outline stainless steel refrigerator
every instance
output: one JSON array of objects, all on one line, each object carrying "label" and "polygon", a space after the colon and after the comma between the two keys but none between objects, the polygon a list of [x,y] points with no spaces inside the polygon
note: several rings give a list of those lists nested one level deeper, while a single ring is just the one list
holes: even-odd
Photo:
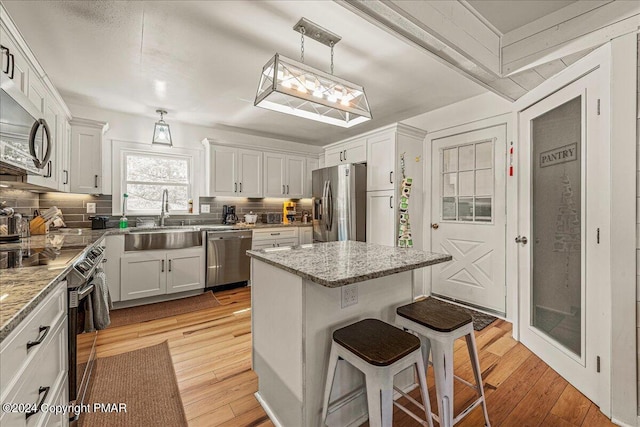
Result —
[{"label": "stainless steel refrigerator", "polygon": [[337,166],[314,170],[312,174],[313,220],[313,236],[314,242],[324,242],[348,240],[366,241],[366,184],[367,180],[366,165],[362,164],[343,164]]}]

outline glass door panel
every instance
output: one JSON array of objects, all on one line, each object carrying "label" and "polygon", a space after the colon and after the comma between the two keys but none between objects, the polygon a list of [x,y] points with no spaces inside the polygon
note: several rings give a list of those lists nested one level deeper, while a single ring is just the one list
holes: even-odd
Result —
[{"label": "glass door panel", "polygon": [[531,124],[532,156],[532,241],[531,325],[539,331],[545,334],[579,357],[581,353],[583,337],[582,317],[583,305],[582,214],[583,210],[581,152],[582,100],[577,97],[533,119]]}]

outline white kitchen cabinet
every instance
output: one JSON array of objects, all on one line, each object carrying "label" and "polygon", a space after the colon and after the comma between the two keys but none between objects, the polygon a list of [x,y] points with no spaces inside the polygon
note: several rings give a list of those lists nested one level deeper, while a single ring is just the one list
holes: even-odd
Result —
[{"label": "white kitchen cabinet", "polygon": [[69,174],[70,188],[71,192],[75,193],[90,194],[101,194],[103,181],[102,160],[102,143],[104,134],[108,129],[108,123],[87,119],[73,118],[70,123],[71,127],[71,136],[70,153],[71,157]]},{"label": "white kitchen cabinet", "polygon": [[166,294],[167,286],[166,263],[166,251],[142,251],[126,253],[121,257],[120,294],[120,300],[124,301],[153,296]]},{"label": "white kitchen cabinet", "polygon": [[202,248],[187,249],[167,252],[167,294],[175,293],[204,288],[205,284],[205,259],[204,252]]},{"label": "white kitchen cabinet", "polygon": [[208,196],[217,196],[262,197],[262,169],[263,165],[262,152],[231,147],[207,144],[208,158]]},{"label": "white kitchen cabinet", "polygon": [[295,246],[299,244],[299,236],[298,231],[299,227],[276,227],[274,228],[266,228],[253,231],[252,238],[252,249],[256,250],[261,249],[276,247]]},{"label": "white kitchen cabinet", "polygon": [[264,197],[273,197],[300,198],[304,197],[306,176],[305,172],[306,168],[306,160],[304,157],[288,155],[276,153],[270,153],[264,152]]},{"label": "white kitchen cabinet", "polygon": [[[59,404],[61,395],[68,400],[68,387],[67,372],[68,368],[67,305],[67,282],[62,280],[0,344],[0,400],[4,403],[35,403],[44,398],[42,403],[48,405]],[[26,420],[24,412],[15,412],[1,411],[0,416],[0,426],[35,426],[46,425],[48,414],[42,410]],[[65,418],[60,418],[61,426],[68,425],[68,413]],[[45,396],[41,391],[43,387],[48,387],[49,393]],[[27,347],[27,342],[38,343]]]},{"label": "white kitchen cabinet", "polygon": [[302,197],[308,198],[312,198],[312,174],[313,170],[319,169],[319,160],[316,158],[306,158],[306,176],[304,196]]},{"label": "white kitchen cabinet", "polygon": [[396,146],[395,133],[391,132],[386,132],[367,139],[367,191],[393,190],[397,179],[397,175],[395,169],[395,150]]},{"label": "white kitchen cabinet", "polygon": [[60,117],[60,129],[58,141],[59,170],[61,175],[59,181],[59,190],[66,192],[70,192],[71,190],[70,180],[71,156],[71,126],[68,120],[64,117]]},{"label": "white kitchen cabinet", "polygon": [[0,30],[0,38],[1,44],[7,48],[9,52],[3,52],[2,57],[2,71],[7,70],[8,71],[7,75],[15,87],[20,92],[26,96],[28,96],[29,90],[28,81],[30,70],[28,63],[24,54],[12,37],[9,35],[9,31],[5,29],[3,21]]},{"label": "white kitchen cabinet", "polygon": [[305,227],[300,227],[299,230],[299,243],[300,245],[305,244],[309,244],[313,243],[313,228],[309,226]]},{"label": "white kitchen cabinet", "polygon": [[144,251],[124,253],[121,258],[120,291],[120,300],[125,301],[159,295],[169,294],[205,288],[205,256],[204,247],[195,247],[195,248],[161,251]]},{"label": "white kitchen cabinet", "polygon": [[395,246],[396,227],[395,224],[395,199],[393,190],[387,190],[387,191],[367,192],[367,229],[366,238],[367,242],[377,244],[389,246]]},{"label": "white kitchen cabinet", "polygon": [[106,248],[102,267],[105,272],[106,280],[111,298],[112,302],[117,302],[121,300],[121,287],[120,262],[121,258],[124,254],[124,235],[109,235],[105,237],[104,244]]},{"label": "white kitchen cabinet", "polygon": [[331,145],[326,147],[325,154],[325,167],[330,167],[345,163],[362,163],[367,161],[367,155],[366,140],[362,138],[357,139]]}]

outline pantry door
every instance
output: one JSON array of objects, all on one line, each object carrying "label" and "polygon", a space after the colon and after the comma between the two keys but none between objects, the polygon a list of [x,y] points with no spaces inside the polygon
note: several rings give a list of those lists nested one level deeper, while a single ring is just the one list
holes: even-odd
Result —
[{"label": "pantry door", "polygon": [[609,373],[610,336],[605,325],[610,310],[607,303],[609,256],[604,241],[609,219],[609,149],[607,139],[600,137],[601,121],[597,82],[600,71],[596,70],[545,98],[519,114],[520,167],[519,178],[519,235],[517,239],[520,306],[519,312],[520,338],[525,345],[597,405],[604,401],[598,391],[606,389]]},{"label": "pantry door", "polygon": [[458,301],[504,315],[506,302],[505,257],[506,127],[501,125],[488,128],[432,140],[432,202],[431,247],[433,252],[442,252],[453,255],[452,261],[431,266],[433,295]]}]

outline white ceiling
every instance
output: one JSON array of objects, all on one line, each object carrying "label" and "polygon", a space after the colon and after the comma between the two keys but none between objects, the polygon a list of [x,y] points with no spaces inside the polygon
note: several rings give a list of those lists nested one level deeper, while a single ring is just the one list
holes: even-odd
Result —
[{"label": "white ceiling", "polygon": [[[322,145],[459,101],[487,91],[432,57],[371,24],[334,2],[326,1],[178,1],[171,2],[107,1],[3,1],[6,7],[29,45],[66,101],[154,117],[156,108],[168,109],[167,123],[173,120],[226,129],[234,129],[317,145]],[[254,107],[253,103],[261,68],[276,52],[295,58],[299,58],[300,38],[291,28],[303,16],[344,37],[335,50],[335,74],[364,86],[369,100],[374,120],[350,129],[344,129]],[[308,38],[305,47],[305,61],[323,70],[329,69],[329,48]]]},{"label": "white ceiling", "polygon": [[577,1],[575,0],[511,0],[507,1],[503,0],[468,0],[468,3],[486,19],[503,34],[525,25]]}]

